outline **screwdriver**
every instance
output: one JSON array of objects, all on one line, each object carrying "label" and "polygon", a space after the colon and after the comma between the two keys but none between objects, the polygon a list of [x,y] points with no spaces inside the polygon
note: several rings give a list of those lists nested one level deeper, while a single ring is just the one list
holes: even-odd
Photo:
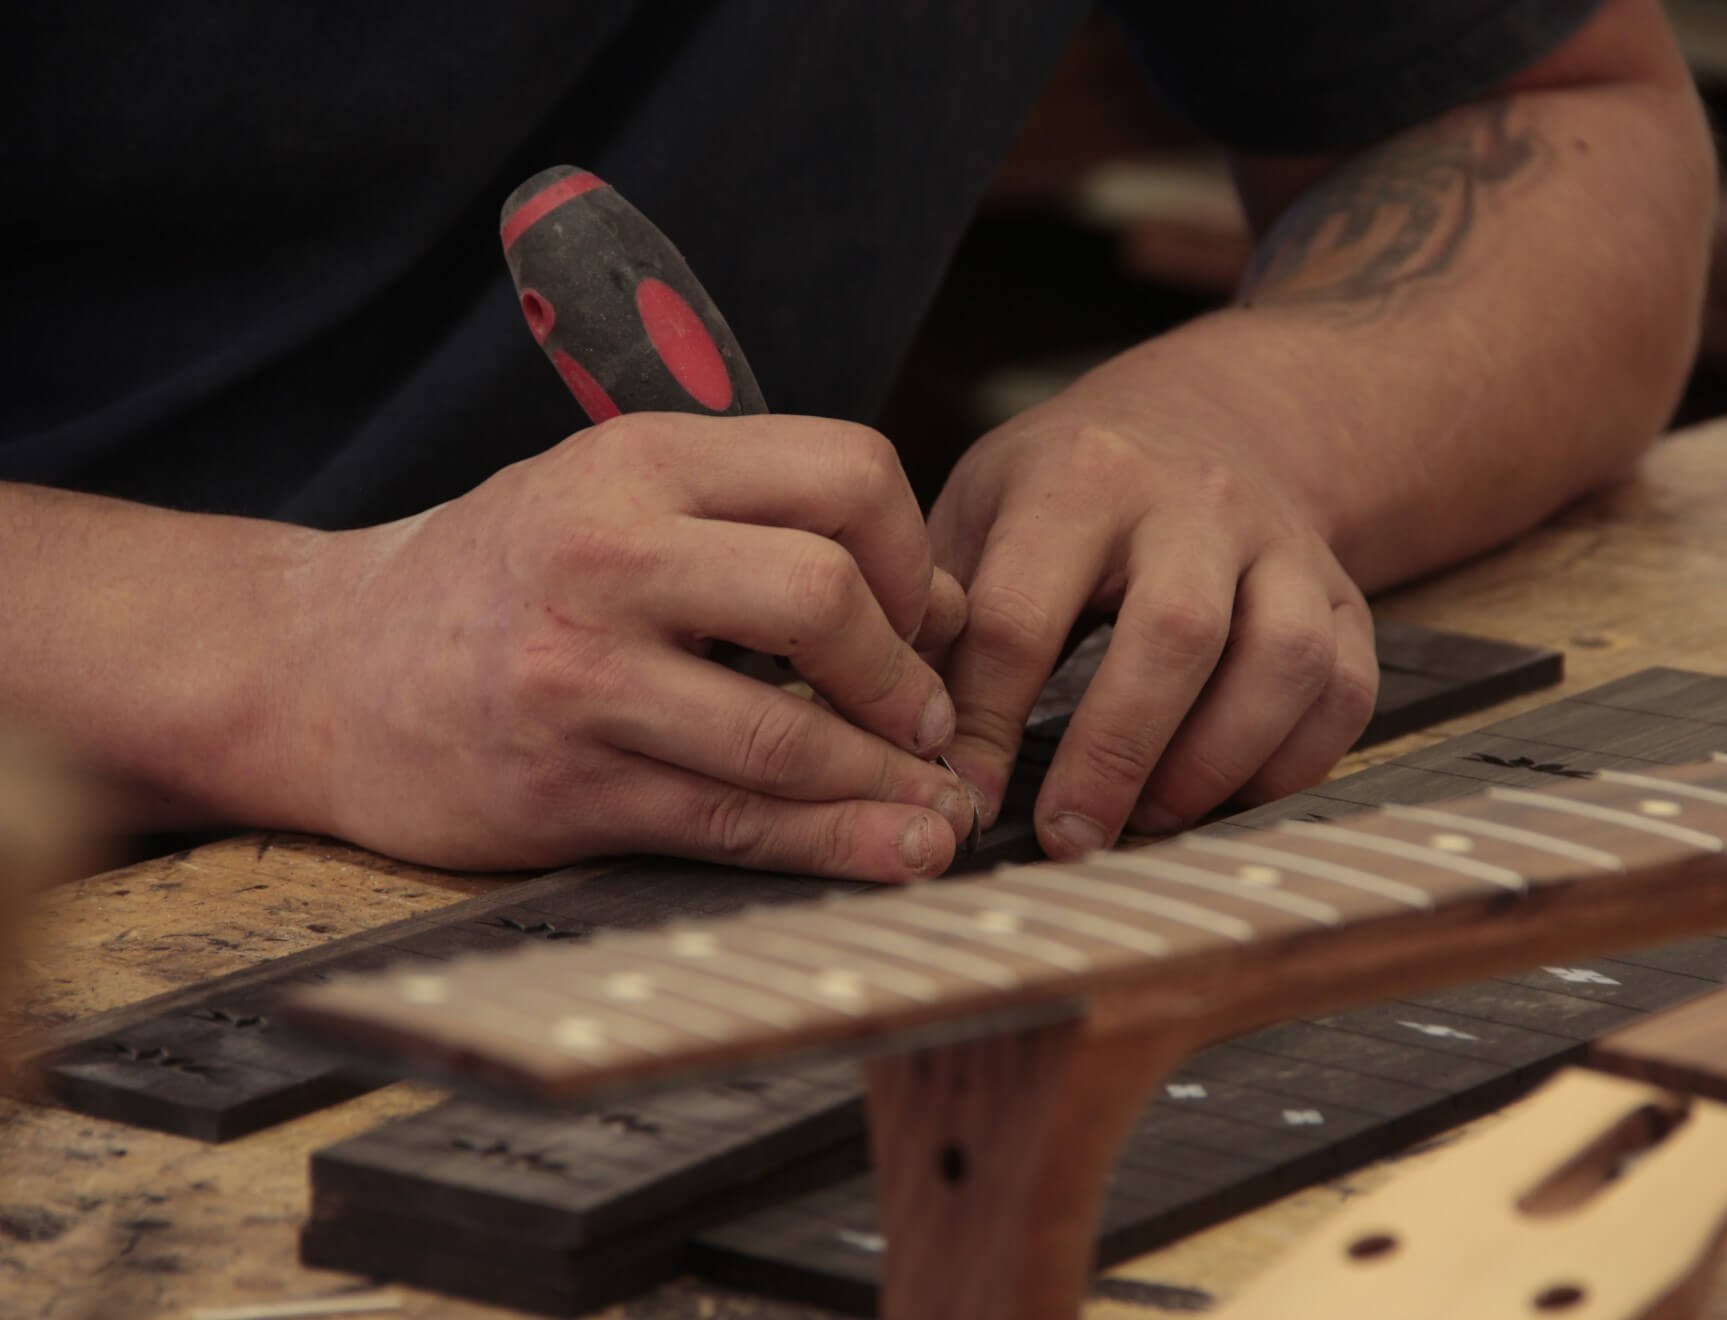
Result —
[{"label": "screwdriver", "polygon": [[[720,312],[673,243],[634,206],[592,172],[561,164],[537,173],[512,192],[501,209],[500,240],[528,329],[593,424],[627,413],[662,410],[728,417],[767,413],[766,403],[739,344]],[[976,815],[964,852],[974,851],[982,834]],[[958,781],[960,777],[943,755],[935,758]]]}]

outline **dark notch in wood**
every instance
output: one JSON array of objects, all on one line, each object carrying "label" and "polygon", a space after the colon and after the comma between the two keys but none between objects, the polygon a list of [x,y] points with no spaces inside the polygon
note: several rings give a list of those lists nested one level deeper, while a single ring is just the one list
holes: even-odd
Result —
[{"label": "dark notch in wood", "polygon": [[[630,859],[503,886],[496,892],[86,1020],[57,1035],[40,1059],[40,1077],[50,1097],[79,1112],[210,1141],[230,1139],[369,1090],[377,1080],[275,1033],[261,1009],[276,988],[321,980],[331,972],[370,970],[393,958],[443,959],[456,954],[506,948],[523,939],[580,940],[593,930],[648,926],[675,916],[717,915],[754,904],[805,900],[862,886],[657,859]],[[1371,736],[1386,739],[1430,719],[1450,717],[1559,679],[1559,653],[1395,623],[1378,625],[1384,679]],[[1028,811],[1031,794],[1102,648],[1093,644],[1055,682],[1028,736],[1010,805]],[[1037,856],[1035,836],[1023,815],[996,826],[966,869],[980,870]]]}]

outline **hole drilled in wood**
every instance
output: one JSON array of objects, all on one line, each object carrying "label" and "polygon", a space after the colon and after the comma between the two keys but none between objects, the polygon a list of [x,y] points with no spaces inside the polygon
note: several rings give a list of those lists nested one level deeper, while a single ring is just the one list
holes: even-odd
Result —
[{"label": "hole drilled in wood", "polygon": [[956,1143],[949,1143],[941,1149],[938,1158],[938,1170],[942,1178],[948,1183],[956,1186],[964,1182],[968,1172],[968,1161],[963,1147]]},{"label": "hole drilled in wood", "polygon": [[1373,1233],[1355,1239],[1347,1248],[1347,1254],[1354,1260],[1365,1261],[1383,1258],[1396,1250],[1399,1243],[1397,1237],[1388,1233]]},{"label": "hole drilled in wood", "polygon": [[1586,1290],[1578,1284],[1565,1283],[1551,1286],[1538,1294],[1533,1300],[1534,1309],[1549,1312],[1568,1310],[1580,1304],[1586,1297]]},{"label": "hole drilled in wood", "polygon": [[1686,1097],[1670,1096],[1662,1103],[1641,1104],[1622,1116],[1518,1198],[1517,1207],[1522,1213],[1538,1218],[1574,1211],[1619,1178],[1630,1164],[1667,1140],[1688,1119],[1690,1102]]}]

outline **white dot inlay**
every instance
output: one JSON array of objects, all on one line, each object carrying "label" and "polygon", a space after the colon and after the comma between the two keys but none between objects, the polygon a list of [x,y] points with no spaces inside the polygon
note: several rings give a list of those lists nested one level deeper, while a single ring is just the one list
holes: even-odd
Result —
[{"label": "white dot inlay", "polygon": [[709,931],[678,931],[671,934],[670,944],[673,954],[680,957],[695,958],[713,957],[718,951],[718,943],[716,937]]},{"label": "white dot inlay", "polygon": [[555,1020],[550,1027],[550,1036],[555,1046],[575,1052],[588,1052],[602,1047],[604,1043],[604,1031],[600,1024],[593,1019],[577,1017],[563,1017]]},{"label": "white dot inlay", "polygon": [[1429,846],[1440,851],[1456,854],[1465,854],[1474,851],[1474,841],[1464,834],[1448,832],[1441,832],[1430,836],[1428,840]]},{"label": "white dot inlay", "polygon": [[1260,864],[1245,864],[1236,868],[1235,873],[1238,879],[1247,884],[1263,887],[1273,887],[1282,883],[1283,877],[1282,872],[1276,867]]},{"label": "white dot inlay", "polygon": [[822,971],[816,978],[816,991],[825,998],[846,1002],[855,1002],[861,1000],[864,994],[864,982],[857,972],[847,969],[836,969]]},{"label": "white dot inlay", "polygon": [[1022,925],[1020,915],[1014,911],[1003,909],[986,909],[978,912],[976,919],[978,926],[983,930],[990,933],[1009,934],[1018,932]]},{"label": "white dot inlay", "polygon": [[1660,818],[1673,818],[1682,814],[1682,808],[1679,803],[1668,799],[1645,799],[1638,804],[1638,811],[1645,815]]},{"label": "white dot inlay", "polygon": [[403,1000],[411,1004],[424,1005],[440,1004],[449,1001],[450,991],[446,978],[440,975],[408,973],[395,977],[397,989]]},{"label": "white dot inlay", "polygon": [[655,992],[653,978],[643,973],[626,971],[608,975],[603,982],[603,993],[609,998],[621,1001],[644,1001],[651,998]]}]

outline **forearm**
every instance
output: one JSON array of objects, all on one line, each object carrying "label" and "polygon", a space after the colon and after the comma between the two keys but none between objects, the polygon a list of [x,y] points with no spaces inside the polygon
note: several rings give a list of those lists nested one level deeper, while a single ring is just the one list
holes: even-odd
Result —
[{"label": "forearm", "polygon": [[46,735],[113,788],[121,820],[137,827],[232,821],[285,825],[303,824],[294,786],[281,772],[312,644],[305,593],[324,533],[263,521],[184,514],[62,491],[0,483],[0,561],[7,565],[7,588],[0,596],[0,723],[22,725]]},{"label": "forearm", "polygon": [[1464,109],[1391,140],[1311,184],[1270,226],[1238,304],[1121,357],[1101,370],[1120,389],[1140,379],[1168,416],[1171,390],[1180,392],[1194,416],[1249,438],[1312,506],[1318,524],[1350,573],[1371,590],[1487,548],[1631,466],[1668,417],[1692,356],[1715,188],[1713,157],[1701,113],[1681,69],[1670,79],[1532,90]]}]

